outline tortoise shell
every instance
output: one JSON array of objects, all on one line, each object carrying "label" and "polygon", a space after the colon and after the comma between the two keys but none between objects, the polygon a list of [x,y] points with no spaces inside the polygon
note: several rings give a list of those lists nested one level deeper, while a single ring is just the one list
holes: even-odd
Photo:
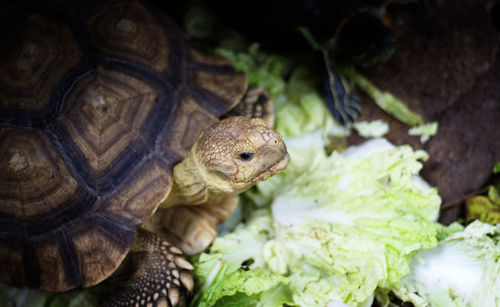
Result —
[{"label": "tortoise shell", "polygon": [[26,285],[52,291],[63,291],[80,285],[91,286],[108,277],[124,259],[132,243],[137,227],[147,220],[172,189],[172,167],[184,158],[202,130],[215,122],[238,102],[246,89],[246,75],[236,72],[227,59],[198,52],[179,29],[163,14],[148,4],[137,1],[115,1],[104,4],[67,7],[59,5],[45,5],[16,12],[16,21],[3,36],[0,53],[0,278],[16,285]]}]

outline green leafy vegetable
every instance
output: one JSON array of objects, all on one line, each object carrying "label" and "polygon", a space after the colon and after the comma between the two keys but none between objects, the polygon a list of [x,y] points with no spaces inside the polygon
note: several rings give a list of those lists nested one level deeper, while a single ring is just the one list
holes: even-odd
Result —
[{"label": "green leafy vegetable", "polygon": [[422,144],[426,142],[433,136],[437,133],[438,126],[438,122],[431,122],[433,123],[428,123],[420,124],[417,126],[413,127],[408,131],[409,135],[416,136],[420,136],[420,140]]},{"label": "green leafy vegetable", "polygon": [[[194,274],[197,280],[197,292],[193,300],[192,306],[224,306],[221,304],[241,304],[238,306],[246,306],[257,300],[260,295],[268,290],[275,291],[279,285],[289,283],[288,278],[263,270],[264,260],[261,251],[272,233],[271,217],[269,213],[258,209],[252,216],[245,227],[239,226],[235,231],[217,239],[212,246],[210,254],[203,253],[194,260],[196,264]],[[281,306],[282,301],[278,301],[276,306]],[[269,295],[266,300],[274,300]]]},{"label": "green leafy vegetable", "polygon": [[[301,173],[291,168],[291,173],[277,180],[270,189],[260,187],[256,193],[275,193],[277,184],[279,192],[276,196],[270,209],[266,208],[255,211],[246,223],[239,225],[234,232],[216,239],[209,253],[200,255],[194,263],[197,280],[201,286],[198,290],[195,302],[207,306],[214,306],[223,298],[230,301],[236,293],[243,293],[248,297],[247,306],[281,306],[285,303],[294,306],[325,306],[329,301],[343,302],[351,306],[366,304],[371,299],[376,287],[394,287],[409,271],[409,261],[412,253],[422,248],[433,248],[437,243],[438,228],[434,221],[439,209],[440,200],[436,192],[415,176],[421,168],[420,159],[426,159],[424,151],[414,151],[408,146],[394,147],[381,138],[340,154],[335,152],[327,158],[321,146],[309,147],[309,151],[296,151],[294,156],[303,161],[309,160],[308,168],[302,162],[295,166],[301,168]],[[243,288],[235,278],[260,287]],[[224,290],[229,281],[234,285],[232,292]],[[268,299],[277,296],[281,298],[271,303]],[[235,299],[242,299],[240,294]]]},{"label": "green leafy vegetable", "polygon": [[221,55],[232,61],[237,70],[245,72],[248,78],[249,86],[264,88],[278,103],[284,101],[281,97],[285,87],[284,75],[291,65],[291,58],[267,53],[260,50],[257,43],[251,44],[248,48],[242,49],[237,39],[223,41],[223,44],[215,49],[216,53]]},{"label": "green leafy vegetable", "polygon": [[[462,231],[454,232],[432,249],[420,251],[412,257],[412,262],[410,274],[391,290],[401,300],[413,303],[416,307],[425,306],[441,307],[456,306],[498,306],[500,299],[500,226],[494,226],[477,221],[469,225]],[[387,301],[385,294],[379,296],[381,301]]]},{"label": "green leafy vegetable", "polygon": [[388,123],[381,120],[375,120],[370,122],[364,121],[358,121],[354,123],[354,127],[360,136],[367,138],[374,138],[381,137],[388,133],[389,129],[389,127]]},{"label": "green leafy vegetable", "polygon": [[310,133],[318,131],[322,131],[323,135],[345,134],[346,132],[343,127],[335,123],[326,106],[323,98],[318,92],[316,83],[317,79],[306,67],[302,66],[295,69],[292,73],[286,85],[284,93],[287,102],[277,110],[275,129],[286,137],[295,137],[300,136],[305,133]]},{"label": "green leafy vegetable", "polygon": [[498,163],[494,166],[493,172],[496,173],[500,173],[500,162]]},{"label": "green leafy vegetable", "polygon": [[483,196],[481,195],[469,197],[466,201],[466,222],[477,220],[494,225],[500,223],[500,196],[498,191],[495,186],[489,186],[488,192],[488,196]]}]

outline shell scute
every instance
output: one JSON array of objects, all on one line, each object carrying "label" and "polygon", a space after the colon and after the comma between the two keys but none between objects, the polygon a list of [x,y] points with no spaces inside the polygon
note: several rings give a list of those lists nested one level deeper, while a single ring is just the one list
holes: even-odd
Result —
[{"label": "shell scute", "polygon": [[40,131],[32,129],[5,127],[0,127],[0,204],[0,213],[22,222],[29,222],[35,217],[55,209],[57,210],[59,205],[68,201],[76,192],[78,185],[77,181],[63,161],[46,135]]},{"label": "shell scute", "polygon": [[160,73],[164,72],[169,68],[170,52],[171,48],[168,35],[164,28],[159,23],[151,21],[157,19],[139,1],[122,1],[115,4],[107,6],[89,18],[87,23],[97,37],[98,43],[102,50],[106,53],[116,55],[129,60],[140,63]]},{"label": "shell scute", "polygon": [[68,95],[66,110],[57,120],[63,124],[70,137],[84,157],[94,178],[107,177],[106,172],[113,167],[113,164],[124,151],[146,146],[141,129],[148,118],[149,114],[154,106],[157,94],[155,90],[142,81],[122,73],[98,67],[92,74],[79,81]]},{"label": "shell scute", "polygon": [[[15,40],[3,48],[9,49],[0,53],[0,108],[17,108],[29,111],[38,111],[50,104],[50,92],[69,69],[77,65],[82,57],[82,53],[68,26],[59,24],[37,15],[27,17],[24,27]],[[64,56],[72,53],[71,57]]]}]

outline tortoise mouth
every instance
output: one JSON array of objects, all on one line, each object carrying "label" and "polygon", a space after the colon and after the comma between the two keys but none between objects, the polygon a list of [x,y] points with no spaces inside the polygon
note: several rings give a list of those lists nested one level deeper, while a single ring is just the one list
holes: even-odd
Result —
[{"label": "tortoise mouth", "polygon": [[269,169],[265,170],[259,174],[256,175],[251,181],[255,184],[261,181],[263,181],[283,171],[288,165],[290,161],[290,156],[287,152],[282,159],[277,163],[270,167]]},{"label": "tortoise mouth", "polygon": [[[264,160],[267,160],[259,163],[258,169],[261,171],[255,173],[254,175],[246,179],[244,182],[255,184],[279,173],[283,171],[288,165],[290,161],[290,156],[285,148],[278,149],[274,148],[265,151],[262,155],[269,158]],[[270,164],[269,161],[273,161]]]}]

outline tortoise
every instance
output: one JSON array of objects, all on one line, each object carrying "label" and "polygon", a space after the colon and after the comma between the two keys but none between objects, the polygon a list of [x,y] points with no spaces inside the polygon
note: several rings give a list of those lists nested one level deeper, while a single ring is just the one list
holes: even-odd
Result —
[{"label": "tortoise", "polygon": [[[2,37],[0,54],[0,279],[10,284],[52,291],[65,291],[79,286],[88,287],[107,279],[123,263],[133,274],[108,300],[108,305],[182,306],[193,287],[191,266],[178,247],[193,253],[204,250],[216,234],[216,223],[228,217],[236,203],[237,194],[283,170],[289,162],[289,156],[280,135],[269,128],[269,121],[232,114],[221,120],[242,98],[247,89],[246,74],[236,71],[230,62],[223,57],[199,51],[173,22],[162,12],[146,2],[132,0],[89,3],[78,1],[63,5],[60,1],[51,1],[12,11],[12,24]],[[261,94],[254,92],[243,103],[258,105],[261,116],[268,118],[272,111]],[[168,237],[176,241],[177,247],[170,243]]]}]

